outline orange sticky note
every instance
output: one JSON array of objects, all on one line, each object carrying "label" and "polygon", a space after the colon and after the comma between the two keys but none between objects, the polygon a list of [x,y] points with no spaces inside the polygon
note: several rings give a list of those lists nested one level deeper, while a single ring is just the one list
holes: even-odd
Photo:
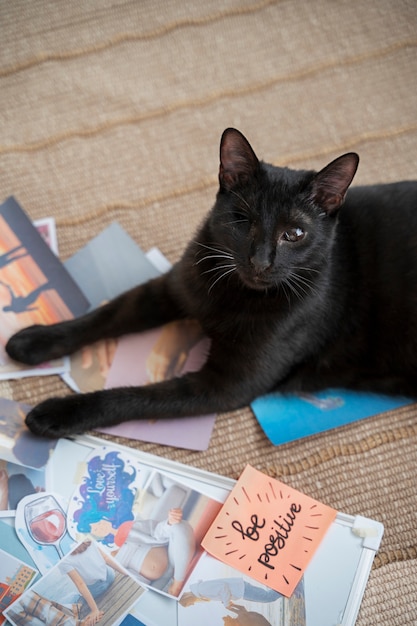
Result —
[{"label": "orange sticky note", "polygon": [[202,544],[205,550],[213,556],[258,581],[289,597],[293,592],[324,535],[335,518],[337,511],[268,476],[248,465],[245,469],[204,538]]}]

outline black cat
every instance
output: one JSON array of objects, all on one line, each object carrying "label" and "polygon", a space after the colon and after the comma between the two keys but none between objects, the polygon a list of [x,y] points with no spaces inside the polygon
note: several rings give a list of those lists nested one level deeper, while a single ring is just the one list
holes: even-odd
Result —
[{"label": "black cat", "polygon": [[176,319],[197,319],[205,334],[212,338],[208,360],[200,371],[143,387],[122,388],[47,400],[30,411],[25,422],[34,433],[55,437],[130,420],[196,415],[237,409],[274,388],[284,391],[311,390],[333,386],[417,397],[417,182],[403,182],[348,189],[356,171],[359,159],[355,153],[348,153],[333,161],[318,173],[276,167],[259,161],[245,137],[234,128],[223,132],[220,149],[219,189],[214,207],[179,261],[169,273],[134,289],[80,319],[49,326],[35,326],[22,330],[10,339],[5,349],[13,359],[32,365],[73,352],[97,340],[148,329]]}]

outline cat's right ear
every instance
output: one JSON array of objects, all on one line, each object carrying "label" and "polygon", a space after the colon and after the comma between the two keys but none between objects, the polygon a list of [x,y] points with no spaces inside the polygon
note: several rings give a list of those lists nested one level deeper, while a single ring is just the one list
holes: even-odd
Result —
[{"label": "cat's right ear", "polygon": [[223,132],[220,145],[220,157],[219,180],[220,186],[227,189],[246,183],[255,175],[259,167],[259,161],[249,143],[241,132],[233,128],[228,128]]},{"label": "cat's right ear", "polygon": [[347,190],[355,175],[359,162],[359,156],[355,153],[351,152],[343,155],[334,160],[323,169],[317,173],[313,182],[313,200],[329,214],[335,212],[343,203]]}]

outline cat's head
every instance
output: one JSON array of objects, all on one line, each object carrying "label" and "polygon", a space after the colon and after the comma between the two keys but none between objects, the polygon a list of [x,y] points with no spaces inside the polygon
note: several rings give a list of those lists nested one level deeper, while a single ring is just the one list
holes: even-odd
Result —
[{"label": "cat's head", "polygon": [[[331,249],[337,213],[357,169],[359,158],[356,153],[348,153],[336,159],[319,172],[294,170],[272,166],[260,161],[244,136],[237,130],[229,128],[223,132],[220,147],[219,192],[210,219],[210,228],[213,238],[212,245],[226,255],[223,260],[219,257],[218,265],[224,264],[230,277],[238,278],[249,289],[264,290],[280,286],[300,296],[308,290],[313,274],[320,271]],[[221,275],[220,271],[213,276]]]}]

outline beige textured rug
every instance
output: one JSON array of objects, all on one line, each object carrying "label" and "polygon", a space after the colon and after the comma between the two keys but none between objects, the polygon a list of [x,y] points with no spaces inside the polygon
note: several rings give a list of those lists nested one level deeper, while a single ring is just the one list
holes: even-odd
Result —
[{"label": "beige textured rug", "polygon": [[[184,2],[177,0],[16,0],[0,0],[0,200],[14,194],[33,219],[51,215],[56,217],[61,257],[66,259],[113,220],[118,220],[144,250],[156,245],[173,262],[212,203],[216,189],[219,137],[225,126],[235,126],[246,134],[259,156],[276,164],[320,168],[337,155],[352,149],[361,154],[357,184],[417,177],[417,3],[413,0],[308,0],[212,0]],[[359,626],[378,624],[401,626],[417,623],[417,406],[412,406],[274,449],[265,437],[249,409],[218,417],[209,451],[196,453],[148,444],[125,442],[141,449],[236,478],[247,462],[344,512],[376,518],[385,524],[385,537],[374,564],[358,620]],[[33,404],[53,394],[69,392],[56,376],[0,383],[0,395]]]}]

